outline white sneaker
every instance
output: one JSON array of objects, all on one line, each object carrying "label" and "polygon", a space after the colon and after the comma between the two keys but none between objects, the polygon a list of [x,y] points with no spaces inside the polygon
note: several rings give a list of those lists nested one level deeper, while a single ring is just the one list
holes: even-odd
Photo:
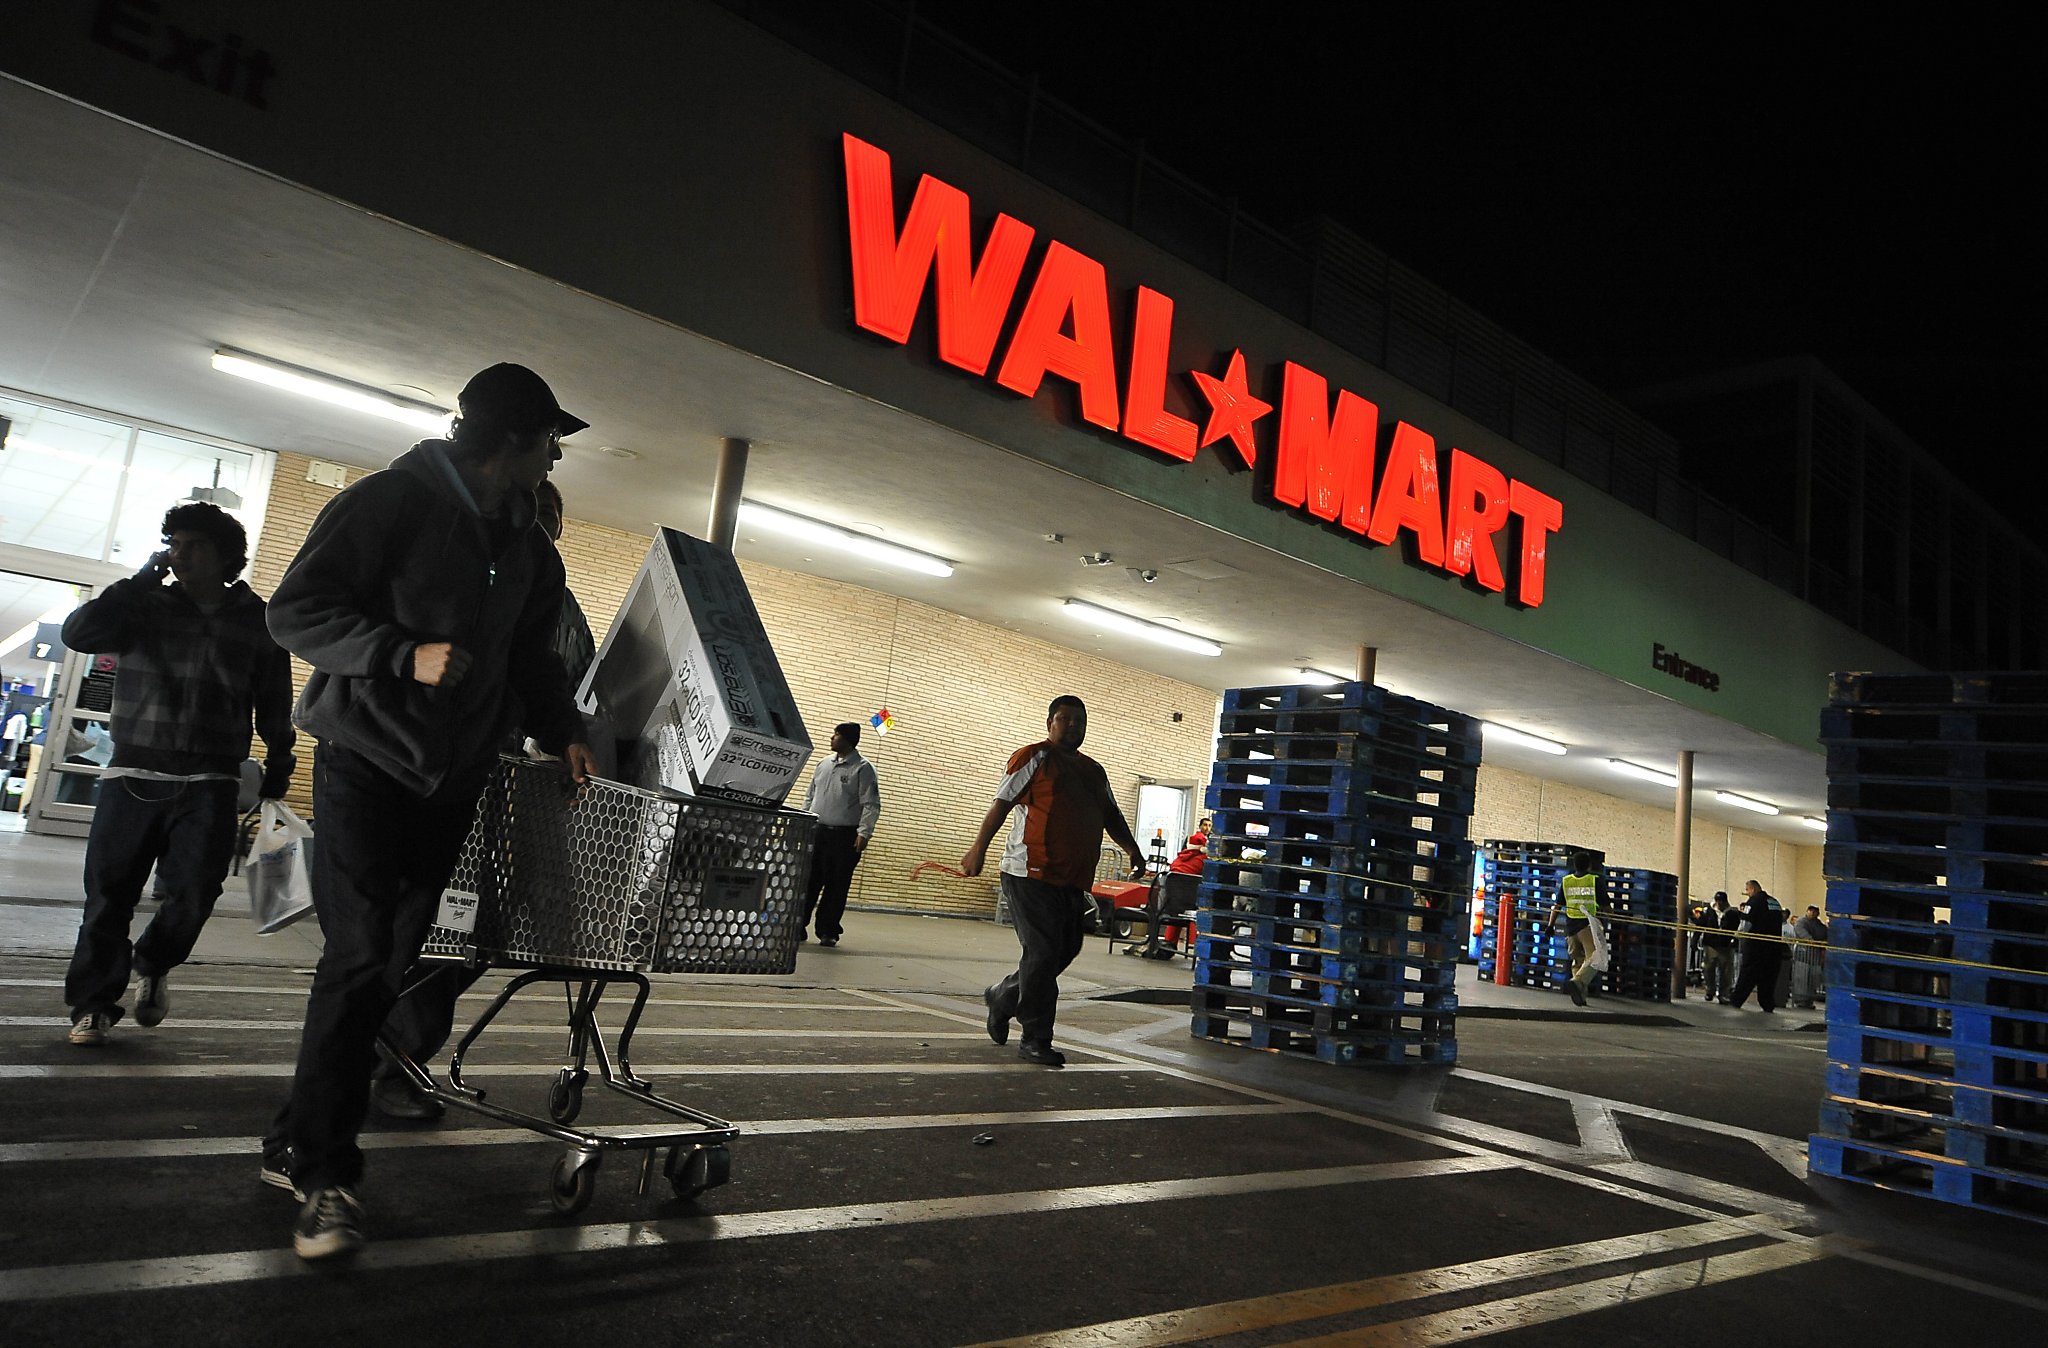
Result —
[{"label": "white sneaker", "polygon": [[73,1022],[67,1036],[68,1042],[74,1045],[96,1047],[104,1045],[107,1033],[113,1026],[114,1018],[109,1011],[95,1011]]},{"label": "white sneaker", "polygon": [[167,1013],[169,1004],[167,984],[167,975],[143,976],[139,985],[134,1015],[136,1022],[143,1027],[155,1027],[163,1021]]}]

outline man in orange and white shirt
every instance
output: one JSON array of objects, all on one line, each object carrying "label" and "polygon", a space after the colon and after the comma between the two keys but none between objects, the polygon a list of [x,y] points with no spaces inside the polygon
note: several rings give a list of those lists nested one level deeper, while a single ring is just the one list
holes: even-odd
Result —
[{"label": "man in orange and white shirt", "polygon": [[960,865],[965,877],[981,874],[987,848],[1005,818],[1015,815],[1000,866],[1002,887],[1022,949],[1018,969],[984,991],[989,1036],[998,1046],[1007,1043],[1012,1018],[1022,1029],[1019,1058],[1045,1066],[1062,1067],[1066,1058],[1051,1045],[1060,975],[1082,949],[1083,914],[1105,830],[1130,857],[1135,878],[1146,870],[1142,852],[1117,804],[1102,766],[1078,751],[1086,734],[1087,712],[1080,698],[1065,694],[1049,704],[1046,739],[1012,753],[996,797]]}]

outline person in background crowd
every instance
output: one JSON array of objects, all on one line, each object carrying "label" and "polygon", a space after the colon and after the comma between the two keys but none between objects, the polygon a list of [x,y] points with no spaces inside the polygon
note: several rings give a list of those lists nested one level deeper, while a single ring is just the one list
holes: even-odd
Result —
[{"label": "person in background crowd", "polygon": [[1745,902],[1740,911],[1741,951],[1736,980],[1728,1004],[1742,1008],[1752,988],[1756,992],[1760,1009],[1767,1014],[1774,1014],[1777,1004],[1778,978],[1785,948],[1780,936],[1784,926],[1784,908],[1753,879],[1745,882]]},{"label": "person in background crowd", "polygon": [[1813,1010],[1824,985],[1825,958],[1829,932],[1817,906],[1808,905],[1803,915],[1792,924],[1792,934],[1797,943],[1792,950],[1792,977],[1789,1003],[1796,1009]]},{"label": "person in background crowd", "polygon": [[425,440],[390,465],[344,489],[324,507],[273,597],[268,620],[278,642],[314,667],[295,714],[298,726],[316,737],[314,899],[325,941],[310,993],[291,1093],[264,1140],[261,1179],[304,1196],[293,1231],[294,1252],[308,1260],[352,1253],[366,1240],[357,1186],[365,1165],[357,1139],[368,1101],[376,1038],[429,931],[505,733],[521,720],[581,783],[595,765],[551,641],[563,607],[563,564],[535,521],[534,490],[560,456],[559,439],[587,425],[563,411],[545,381],[525,367],[499,363],[467,383],[448,439]]},{"label": "person in background crowd", "polygon": [[[857,751],[861,730],[857,722],[837,724],[830,740],[831,756],[820,762],[809,784],[804,809],[819,818],[812,864],[805,886],[804,928],[814,923],[820,947],[834,948],[843,934],[842,919],[852,877],[877,824],[880,806],[878,784],[874,766]],[[802,927],[798,939],[806,939]]]},{"label": "person in background crowd", "polygon": [[[239,576],[247,561],[246,531],[230,514],[209,502],[174,505],[161,520],[165,549],[151,556],[135,576],[117,582],[70,614],[62,628],[63,642],[74,650],[119,654],[111,719],[113,740],[90,829],[84,868],[86,906],[65,983],[72,1045],[99,1047],[123,1013],[121,1000],[132,972],[139,976],[134,1018],[145,1028],[159,1025],[169,1010],[168,974],[188,958],[218,898],[234,855],[240,770],[250,748],[252,720],[267,749],[260,794],[272,800],[284,796],[294,767],[290,662],[267,629],[265,604]],[[160,908],[132,947],[127,933],[153,866]]]},{"label": "person in background crowd", "polygon": [[1015,815],[1000,866],[1001,886],[1022,948],[1018,969],[984,991],[988,1034],[996,1045],[1006,1045],[1012,1018],[1022,1027],[1019,1058],[1044,1066],[1063,1067],[1066,1059],[1052,1044],[1060,975],[1079,952],[1083,941],[1082,918],[1105,830],[1127,854],[1135,880],[1147,872],[1144,854],[1117,804],[1102,766],[1079,751],[1086,734],[1087,712],[1081,698],[1063,694],[1048,705],[1045,739],[1012,753],[995,799],[961,862],[962,875],[973,878],[983,871],[986,850],[1005,819]]},{"label": "person in background crowd", "polygon": [[1565,988],[1575,1005],[1585,1007],[1587,989],[1598,972],[1591,967],[1598,947],[1592,928],[1598,917],[1604,894],[1604,876],[1587,852],[1574,852],[1569,859],[1570,871],[1561,879],[1557,897],[1550,912],[1550,922],[1554,926],[1561,911],[1564,918],[1572,967]]},{"label": "person in background crowd", "polygon": [[[383,1033],[390,1044],[423,1066],[439,1053],[451,1033],[458,999],[484,974],[483,966],[424,962],[409,972],[405,991],[386,1020]],[[443,1117],[445,1109],[441,1102],[414,1084],[392,1059],[380,1057],[371,1082],[371,1105],[386,1118],[427,1122]],[[550,644],[562,663],[571,691],[578,687],[595,657],[595,643],[585,616],[572,591],[565,584],[561,611]],[[536,525],[558,546],[564,528],[565,510],[562,494],[549,477],[535,487]],[[506,739],[505,752],[544,756],[533,737],[524,733],[524,717]]]},{"label": "person in background crowd", "polygon": [[1711,908],[1703,923],[1706,929],[1702,936],[1703,978],[1703,995],[1706,1000],[1728,1004],[1734,975],[1734,932],[1742,920],[1742,912],[1730,906],[1726,891],[1715,891]]}]

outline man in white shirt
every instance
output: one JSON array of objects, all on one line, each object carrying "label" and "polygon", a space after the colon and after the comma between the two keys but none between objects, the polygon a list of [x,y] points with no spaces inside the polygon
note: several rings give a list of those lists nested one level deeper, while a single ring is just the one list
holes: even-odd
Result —
[{"label": "man in white shirt", "polygon": [[836,726],[830,741],[831,756],[819,764],[809,785],[804,809],[819,818],[812,865],[805,889],[804,928],[814,928],[821,947],[835,947],[842,933],[841,921],[853,874],[878,822],[880,803],[874,766],[857,752],[861,726],[851,722]]}]

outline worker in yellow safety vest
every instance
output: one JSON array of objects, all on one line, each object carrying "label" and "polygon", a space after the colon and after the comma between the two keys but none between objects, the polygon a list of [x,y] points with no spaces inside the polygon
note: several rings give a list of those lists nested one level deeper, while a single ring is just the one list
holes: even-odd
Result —
[{"label": "worker in yellow safety vest", "polygon": [[1551,910],[1550,919],[1553,927],[1562,909],[1573,971],[1565,987],[1576,1006],[1586,1006],[1586,989],[1598,972],[1591,965],[1598,947],[1594,929],[1599,913],[1605,879],[1587,852],[1576,852],[1570,856],[1570,871],[1561,880],[1556,901]]}]

